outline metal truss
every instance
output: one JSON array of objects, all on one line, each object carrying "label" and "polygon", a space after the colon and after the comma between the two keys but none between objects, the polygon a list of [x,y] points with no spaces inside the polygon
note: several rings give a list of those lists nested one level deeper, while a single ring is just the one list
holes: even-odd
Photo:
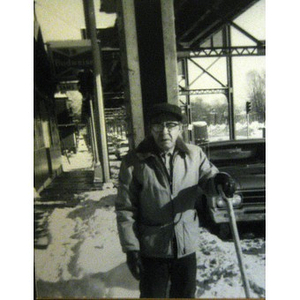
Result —
[{"label": "metal truss", "polygon": [[226,95],[228,93],[228,89],[227,87],[225,88],[219,88],[201,89],[183,89],[179,90],[179,95],[183,95],[185,96],[190,95],[188,96],[199,95],[203,95],[218,94],[222,94]]},{"label": "metal truss", "polygon": [[178,56],[179,58],[184,57],[192,58],[205,57],[212,57],[241,56],[264,56],[265,54],[265,45],[261,45],[257,46],[247,46],[225,47],[215,47],[192,49],[189,51],[182,51],[178,52]]}]

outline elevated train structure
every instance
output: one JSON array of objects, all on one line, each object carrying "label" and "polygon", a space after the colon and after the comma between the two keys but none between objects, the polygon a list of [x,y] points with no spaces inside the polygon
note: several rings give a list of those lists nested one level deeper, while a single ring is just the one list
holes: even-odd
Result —
[{"label": "elevated train structure", "polygon": [[[221,93],[226,96],[228,107],[229,139],[236,139],[235,130],[232,67],[232,57],[265,56],[265,40],[260,40],[236,23],[235,19],[254,5],[259,0],[212,0],[208,1],[182,0],[167,1],[161,0],[141,0],[115,1],[101,0],[101,12],[118,14],[117,22],[113,28],[96,30],[101,56],[101,76],[103,101],[106,112],[106,126],[108,131],[119,130],[126,131],[130,147],[135,147],[147,133],[147,112],[154,103],[165,102],[180,104],[190,126],[193,121],[191,107],[191,96],[197,95]],[[95,98],[94,74],[90,74],[93,67],[90,42],[91,34],[90,24],[86,20],[86,29],[82,29],[80,46],[73,47],[79,41],[68,41],[59,43],[48,41],[46,50],[40,31],[35,40],[35,55],[34,146],[34,163],[35,191],[40,192],[57,176],[63,171],[61,157],[63,147],[57,117],[57,104],[54,96],[61,86],[70,83],[73,89],[81,90],[83,97],[83,113],[82,124],[88,126],[91,140],[96,139],[93,147],[102,144],[96,141],[104,135],[96,124],[99,120]],[[202,66],[198,59],[208,57],[226,59],[226,82],[222,81],[210,72],[209,68]],[[196,66],[200,74],[204,73],[217,83],[214,88],[193,88],[189,75],[189,64]],[[233,45],[231,37],[232,30],[238,32],[249,41],[248,45]],[[58,53],[66,65],[60,64],[61,69],[54,68]],[[76,56],[70,54],[74,49],[78,52],[76,64],[68,65]],[[189,126],[186,139],[191,142],[195,142]],[[104,165],[108,164],[108,158],[96,157]],[[90,50],[82,51],[82,45]],[[87,20],[88,14],[86,9],[84,12]],[[104,176],[103,181],[110,180]],[[80,63],[80,57],[85,60]],[[179,77],[184,80],[178,82]]]}]

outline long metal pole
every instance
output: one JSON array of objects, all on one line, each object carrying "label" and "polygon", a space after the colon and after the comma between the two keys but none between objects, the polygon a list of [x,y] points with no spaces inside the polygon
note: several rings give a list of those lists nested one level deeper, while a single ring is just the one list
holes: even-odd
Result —
[{"label": "long metal pole", "polygon": [[99,130],[97,138],[100,138],[101,144],[101,148],[97,150],[102,154],[101,155],[103,166],[104,183],[108,183],[110,180],[109,163],[107,147],[106,133],[105,118],[103,98],[102,90],[101,77],[101,70],[100,51],[99,46],[97,41],[96,26],[94,4],[94,0],[84,0],[88,5],[88,14],[87,14],[90,32],[90,36],[92,48],[93,58],[93,67],[95,79],[96,93],[95,101],[96,100],[95,106],[97,114],[96,117],[99,124]]},{"label": "long metal pole", "polygon": [[95,147],[93,135],[92,122],[91,117],[89,117],[88,120],[88,127],[90,139],[91,147],[93,158],[93,162],[94,164],[96,159],[95,157],[96,153],[95,151]]},{"label": "long metal pole", "polygon": [[[226,55],[227,76],[228,87],[228,91],[227,95],[228,97],[229,119],[229,129],[230,139],[235,139],[235,129],[234,110],[234,106],[233,101],[234,103],[233,96],[233,80],[232,61],[232,57],[230,51],[228,51]],[[231,48],[231,33],[230,26],[226,25],[224,29],[223,37],[224,39],[225,47]]]},{"label": "long metal pole", "polygon": [[247,138],[249,138],[249,115],[247,112]]},{"label": "long metal pole", "polygon": [[[189,78],[188,63],[188,59],[186,58],[184,58],[182,62],[183,66],[183,72],[185,80],[185,88],[189,90],[190,88]],[[192,125],[192,117],[191,106],[190,93],[187,93],[186,96],[187,111],[188,125]],[[188,129],[188,133],[189,141],[193,144],[195,144],[193,131]]]},{"label": "long metal pole", "polygon": [[241,246],[237,227],[236,220],[232,203],[231,198],[226,197],[221,186],[218,186],[218,190],[224,200],[226,201],[229,215],[230,223],[231,230],[233,235],[235,248],[236,250],[238,261],[241,273],[244,288],[245,292],[246,298],[250,298],[250,289],[248,280],[246,274],[245,267],[243,262]]},{"label": "long metal pole", "polygon": [[89,122],[91,130],[91,139],[93,147],[94,162],[96,166],[97,165],[99,164],[99,153],[97,143],[97,139],[95,129],[94,123],[95,125],[94,115],[93,102],[91,98],[90,101],[90,111],[91,117],[89,118]]}]

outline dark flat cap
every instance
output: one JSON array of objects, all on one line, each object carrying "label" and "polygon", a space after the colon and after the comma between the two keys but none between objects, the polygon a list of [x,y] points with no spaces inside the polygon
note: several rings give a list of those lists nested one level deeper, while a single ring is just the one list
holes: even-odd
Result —
[{"label": "dark flat cap", "polygon": [[177,119],[178,121],[182,121],[183,118],[180,107],[177,106],[172,104],[166,103],[161,103],[153,106],[150,112],[150,119],[156,118],[160,115],[171,115]]}]

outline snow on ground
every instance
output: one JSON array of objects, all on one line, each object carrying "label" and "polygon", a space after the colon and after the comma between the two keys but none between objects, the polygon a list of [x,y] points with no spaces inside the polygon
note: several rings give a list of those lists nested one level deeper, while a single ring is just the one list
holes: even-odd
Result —
[{"label": "snow on ground", "polygon": [[68,152],[67,154],[62,156],[62,160],[63,170],[64,172],[68,172],[77,169],[92,169],[93,167],[93,158],[91,154],[90,155],[89,150],[85,142],[85,141],[81,135],[79,139],[78,140],[78,150],[76,154]]},{"label": "snow on ground", "polygon": [[[209,140],[211,141],[228,140],[229,136],[229,126],[225,124],[218,124],[214,125],[210,125],[208,126],[208,130]],[[263,128],[265,128],[265,124],[256,121],[249,124],[249,137],[252,138],[262,138],[263,136]],[[236,139],[247,139],[248,130],[247,127],[247,123],[239,123],[239,122],[235,124]]]},{"label": "snow on ground", "polygon": [[[138,283],[129,272],[126,263],[126,256],[122,251],[119,243],[114,206],[117,190],[113,188],[100,191],[85,192],[77,196],[82,200],[74,207],[56,208],[49,210],[48,225],[50,242],[46,249],[35,249],[35,273],[37,288],[37,294],[39,298],[139,298]],[[199,247],[197,253],[197,298],[232,298],[245,297],[235,252],[233,241],[224,241],[203,228],[199,228]],[[243,255],[250,284],[252,298],[265,298],[265,242],[263,238],[242,240]],[[70,171],[75,168],[89,168],[92,164],[92,158],[82,138],[79,144],[79,150],[77,154],[72,154],[68,161],[64,156],[64,168]],[[117,176],[119,161],[112,161],[113,175]]]},{"label": "snow on ground", "polygon": [[138,297],[138,286],[134,279],[129,272],[125,264],[125,254],[122,253],[119,241],[116,224],[113,204],[117,189],[98,191],[98,200],[95,199],[94,191],[89,198],[89,193],[85,193],[83,201],[75,207],[71,208],[55,208],[48,219],[48,227],[51,237],[51,241],[46,250],[35,249],[35,260],[36,278],[38,282],[38,293],[42,297],[96,297],[100,298],[113,297]]},{"label": "snow on ground", "polygon": [[[38,294],[42,297],[60,297],[133,298],[139,298],[138,283],[131,275],[125,263],[125,254],[122,253],[118,237],[113,204],[117,190],[113,189],[109,195],[107,191],[99,192],[99,200],[90,200],[87,192],[85,200],[75,207],[71,208],[55,208],[48,219],[51,242],[46,250],[35,250],[35,258],[36,278],[38,282]],[[244,297],[244,293],[233,242],[226,242],[204,229],[199,229],[199,238],[197,286],[196,298],[221,298]],[[264,297],[264,271],[265,265],[264,242],[261,238],[256,240],[243,240],[242,244],[247,273],[249,277],[252,298]]]},{"label": "snow on ground", "polygon": [[[221,240],[204,228],[200,228],[199,246],[197,268],[198,268],[197,281],[197,298],[228,298],[245,297],[245,293],[243,287],[235,250],[234,243]],[[265,280],[264,271],[265,267],[264,240],[260,239],[254,240],[245,240],[241,241],[243,253],[244,262],[251,289],[251,298],[264,297],[265,292],[264,288],[265,284]]]}]

